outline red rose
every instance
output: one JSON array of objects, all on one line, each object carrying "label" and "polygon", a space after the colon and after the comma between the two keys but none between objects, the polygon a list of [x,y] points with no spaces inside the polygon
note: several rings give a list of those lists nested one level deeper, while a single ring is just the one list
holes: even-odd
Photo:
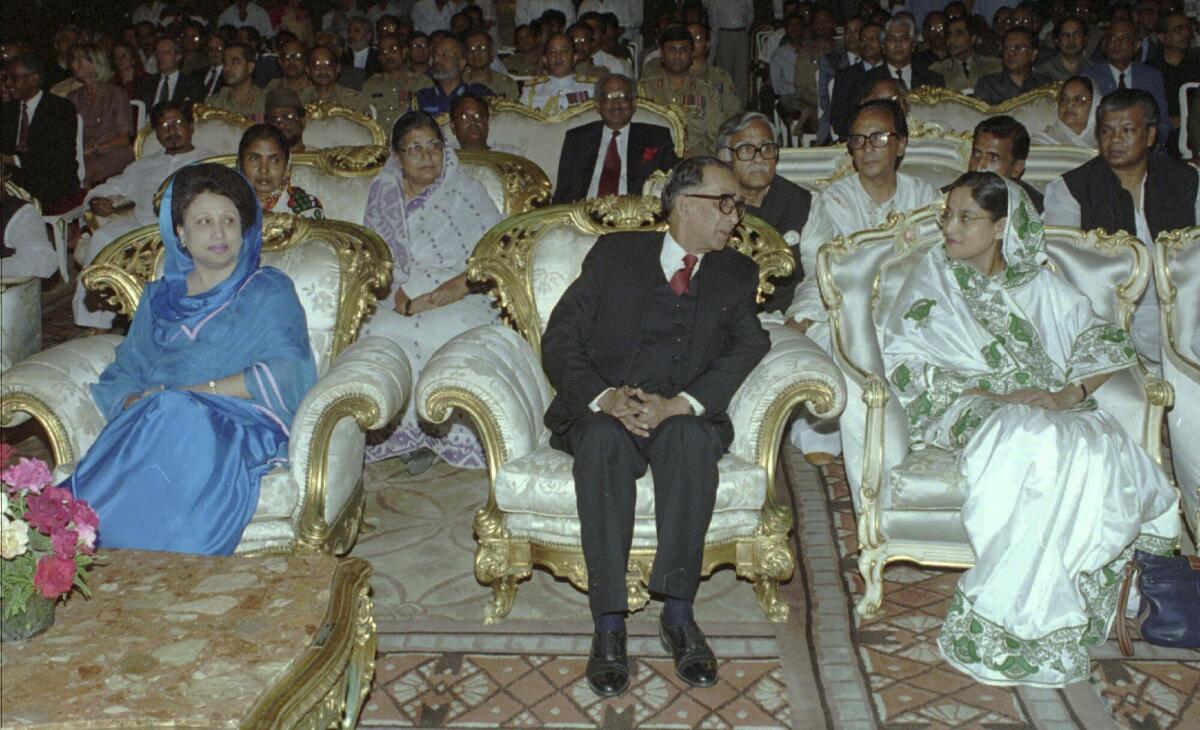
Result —
[{"label": "red rose", "polygon": [[73,560],[47,555],[38,560],[34,577],[34,585],[45,599],[55,600],[70,591],[75,580],[76,566]]},{"label": "red rose", "polygon": [[642,163],[646,163],[652,161],[658,153],[660,148],[656,147],[646,147],[643,151]]},{"label": "red rose", "polygon": [[23,518],[42,534],[49,535],[57,528],[65,528],[72,516],[68,506],[71,501],[70,492],[64,489],[55,487],[46,487],[41,494],[27,494],[27,510]]}]

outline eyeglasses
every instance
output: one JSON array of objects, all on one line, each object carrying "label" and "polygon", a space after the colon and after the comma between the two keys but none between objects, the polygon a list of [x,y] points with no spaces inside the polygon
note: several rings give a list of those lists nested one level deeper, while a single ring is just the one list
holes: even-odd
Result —
[{"label": "eyeglasses", "polygon": [[467,47],[467,52],[485,52],[490,50],[490,46],[487,44],[475,44]]},{"label": "eyeglasses", "polygon": [[424,145],[416,143],[400,148],[400,151],[407,156],[414,157],[422,155],[436,156],[441,154],[443,150],[443,143],[435,140]]},{"label": "eyeglasses", "polygon": [[296,60],[303,61],[306,55],[302,52],[295,52],[293,53],[285,54],[281,56],[282,59],[289,60]]},{"label": "eyeglasses", "polygon": [[851,150],[856,150],[863,149],[869,140],[870,145],[875,148],[882,148],[887,146],[893,137],[899,133],[888,131],[881,131],[865,135],[861,134],[852,134],[847,136],[847,147]]},{"label": "eyeglasses", "polygon": [[951,223],[957,221],[961,227],[965,227],[978,220],[986,220],[991,221],[991,217],[986,215],[974,216],[970,216],[965,213],[960,213],[956,216],[952,214],[950,210],[944,208],[937,217],[937,223],[940,229],[944,231]]},{"label": "eyeglasses", "polygon": [[598,97],[598,100],[607,101],[619,101],[632,100],[635,96],[630,93],[622,91],[617,91],[615,92],[610,92],[602,94]]},{"label": "eyeglasses", "polygon": [[189,123],[183,118],[177,118],[172,120],[160,122],[154,125],[158,129],[165,132],[175,128],[182,128]]},{"label": "eyeglasses", "polygon": [[1034,49],[1030,46],[1020,45],[1003,45],[1003,52],[1021,53],[1031,51]]},{"label": "eyeglasses", "polygon": [[465,123],[470,122],[479,123],[487,119],[487,115],[479,112],[463,112],[456,115],[456,119]]},{"label": "eyeglasses", "polygon": [[778,144],[773,142],[767,142],[757,146],[749,143],[740,145],[735,148],[726,146],[725,149],[732,151],[737,159],[741,161],[751,161],[755,159],[756,155],[760,154],[764,160],[773,160],[778,158],[780,148]]},{"label": "eyeglasses", "polygon": [[337,62],[331,61],[312,61],[309,65],[316,68],[333,68],[339,65]]},{"label": "eyeglasses", "polygon": [[1064,95],[1059,97],[1059,103],[1090,104],[1092,100],[1090,97],[1081,94],[1072,96]]},{"label": "eyeglasses", "polygon": [[725,215],[736,213],[739,220],[744,219],[746,204],[744,200],[733,194],[711,195],[713,194],[685,194],[686,197],[698,198],[707,200],[718,201],[718,207],[721,213]]},{"label": "eyeglasses", "polygon": [[299,120],[300,116],[294,112],[287,112],[289,113],[268,116],[266,121],[270,124],[278,124],[284,122],[293,122]]}]

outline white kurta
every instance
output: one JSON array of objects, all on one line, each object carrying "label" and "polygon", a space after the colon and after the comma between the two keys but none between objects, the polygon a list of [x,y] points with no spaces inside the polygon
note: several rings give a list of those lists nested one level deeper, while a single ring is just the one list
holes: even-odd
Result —
[{"label": "white kurta", "polygon": [[[161,150],[131,163],[122,173],[91,189],[85,198],[85,207],[93,199],[103,197],[124,197],[136,203],[131,214],[117,217],[93,231],[85,246],[76,255],[83,267],[89,265],[106,246],[119,237],[140,227],[157,223],[158,219],[154,206],[154,196],[162,185],[170,176],[183,167],[216,154],[204,148],[195,147],[189,152],[170,155]],[[89,310],[85,304],[85,289],[79,280],[73,298],[73,311],[76,324],[80,326],[106,329],[111,327],[114,316],[109,310]]]},{"label": "white kurta", "polygon": [[[1040,222],[1025,196],[1017,227],[1033,232],[1037,240],[1021,253],[1006,244],[1004,254],[1010,270],[989,279],[964,264],[949,261],[942,245],[932,249],[908,277],[882,331],[882,350],[889,381],[906,411],[914,447],[958,450],[958,465],[966,495],[961,517],[977,561],[960,579],[939,639],[939,648],[949,663],[983,683],[1056,687],[1088,678],[1090,666],[1088,647],[1104,641],[1116,612],[1121,569],[1135,546],[1161,553],[1172,549],[1178,535],[1177,496],[1154,460],[1111,414],[1098,410],[1090,397],[1069,411],[1054,411],[962,393],[971,387],[1004,394],[1023,388],[1050,390],[1134,365],[1135,355],[1125,331],[1097,317],[1088,299],[1062,276],[1040,268],[1044,257]],[[1014,226],[1011,212],[1006,242]]]},{"label": "white kurta", "polygon": [[47,230],[35,204],[24,204],[14,213],[2,233],[3,245],[15,250],[12,255],[0,259],[0,278],[34,277],[45,278],[52,276],[57,270],[57,257],[47,234]]}]

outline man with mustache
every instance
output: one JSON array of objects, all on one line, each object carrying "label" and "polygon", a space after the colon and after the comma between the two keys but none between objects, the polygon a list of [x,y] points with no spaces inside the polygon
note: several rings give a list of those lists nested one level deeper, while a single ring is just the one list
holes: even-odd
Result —
[{"label": "man with mustache", "polygon": [[[192,104],[182,101],[165,101],[154,106],[150,113],[150,123],[162,149],[134,161],[120,174],[91,189],[83,202],[99,220],[123,213],[130,213],[104,222],[93,230],[90,240],[75,253],[83,266],[89,265],[103,248],[120,236],[141,226],[152,224],[158,220],[154,205],[154,196],[164,181],[182,167],[216,154],[212,151],[194,146]],[[114,316],[110,310],[90,309],[85,304],[86,291],[80,281],[76,288],[73,303],[76,325],[109,330]]]},{"label": "man with mustache", "polygon": [[335,51],[325,46],[316,46],[308,52],[308,73],[312,85],[300,93],[300,99],[305,104],[322,101],[349,108],[363,114],[368,114],[369,110],[366,98],[359,92],[341,85],[337,83],[340,67]]}]

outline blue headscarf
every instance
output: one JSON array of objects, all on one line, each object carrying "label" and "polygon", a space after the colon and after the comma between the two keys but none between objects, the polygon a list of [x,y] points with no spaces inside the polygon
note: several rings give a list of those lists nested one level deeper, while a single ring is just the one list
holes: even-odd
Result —
[{"label": "blue headscarf", "polygon": [[[175,180],[173,176],[162,198],[159,214],[159,225],[165,251],[164,269],[159,286],[155,287],[151,301],[155,318],[192,327],[216,309],[226,304],[259,268],[262,243],[262,214],[260,206],[255,205],[255,218],[251,225],[244,229],[237,264],[230,276],[212,289],[195,296],[187,296],[187,275],[196,267],[193,260],[181,244],[175,228],[183,222],[173,220],[172,208]],[[255,192],[249,183],[239,172],[238,176],[253,197]]]}]

